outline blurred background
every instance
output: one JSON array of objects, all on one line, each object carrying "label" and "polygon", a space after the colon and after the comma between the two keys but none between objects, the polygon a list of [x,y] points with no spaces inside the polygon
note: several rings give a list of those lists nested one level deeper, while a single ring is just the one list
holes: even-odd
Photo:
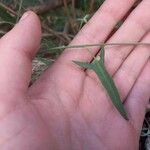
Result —
[{"label": "blurred background", "polygon": [[[52,48],[64,45],[68,45],[69,43],[74,37],[82,27],[92,16],[105,0],[0,0],[0,37],[6,34],[18,21],[24,12],[28,10],[32,10],[38,14],[41,20],[43,34],[42,32],[42,39],[39,52],[33,62],[32,77],[30,85],[38,78],[40,74],[52,64],[54,63],[57,58],[63,50],[52,50]],[[140,146],[140,150],[150,150],[150,104],[143,124],[143,129],[141,133]],[[119,28],[125,18],[117,24],[112,34]],[[129,12],[132,11],[141,0],[138,0]]]}]

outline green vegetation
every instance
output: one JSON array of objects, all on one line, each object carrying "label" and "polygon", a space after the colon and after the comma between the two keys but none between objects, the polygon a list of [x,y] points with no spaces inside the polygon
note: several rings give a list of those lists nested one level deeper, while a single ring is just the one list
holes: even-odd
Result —
[{"label": "green vegetation", "polygon": [[79,66],[84,68],[93,70],[96,73],[100,80],[102,84],[105,88],[112,101],[112,102],[118,111],[122,116],[124,119],[128,120],[127,112],[125,110],[120,98],[119,93],[112,78],[108,73],[105,67],[104,61],[105,51],[103,47],[100,52],[100,60],[98,60],[95,58],[93,62],[91,64],[83,62],[75,61],[73,62],[78,65],[79,65]]}]

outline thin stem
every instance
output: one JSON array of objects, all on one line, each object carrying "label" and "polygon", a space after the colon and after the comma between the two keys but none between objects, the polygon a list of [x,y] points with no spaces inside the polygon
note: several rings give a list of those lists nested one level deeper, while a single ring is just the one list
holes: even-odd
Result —
[{"label": "thin stem", "polygon": [[63,46],[51,48],[51,50],[67,49],[70,48],[87,48],[94,47],[98,47],[105,46],[103,47],[108,46],[118,46],[123,45],[124,46],[137,45],[150,46],[150,43],[135,42],[126,42],[124,43],[107,43],[93,44],[78,45],[75,45]]},{"label": "thin stem", "polygon": [[14,15],[12,16],[17,16],[17,13],[9,7],[5,5],[1,2],[0,1],[0,6],[9,12],[10,13]]},{"label": "thin stem", "polygon": [[21,14],[21,7],[22,9],[23,0],[20,0],[19,4],[19,8],[17,16],[16,23],[18,22]]}]

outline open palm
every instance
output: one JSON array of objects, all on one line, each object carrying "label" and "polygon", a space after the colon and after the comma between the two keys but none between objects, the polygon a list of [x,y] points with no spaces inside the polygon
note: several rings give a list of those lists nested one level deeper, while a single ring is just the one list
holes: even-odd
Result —
[{"label": "open palm", "polygon": [[[150,95],[150,60],[149,62],[150,52],[149,47],[145,46],[123,46],[107,47],[105,60],[106,68],[113,77],[125,106],[129,116],[129,121],[124,120],[112,104],[110,99],[97,77],[95,73],[90,70],[84,70],[71,62],[75,60],[88,62],[92,61],[92,57],[86,49],[66,49],[53,66],[48,69],[33,86],[28,89],[28,85],[31,73],[31,62],[39,45],[41,33],[39,20],[33,12],[27,12],[23,18],[10,32],[0,39],[0,130],[0,150],[48,150],[53,149],[60,150],[96,150],[100,149],[107,150],[130,150],[138,149],[138,142],[145,112],[145,108],[148,102]],[[90,44],[103,42],[107,39],[117,22],[125,16],[129,9],[133,4],[135,0],[126,0],[122,1],[118,0],[107,0],[103,5],[79,33],[72,42],[71,45],[82,44]],[[149,31],[150,27],[150,12],[149,8],[150,4],[150,0],[143,0],[132,13],[128,16],[126,20],[119,30],[107,41],[110,42],[122,42],[133,41],[150,42],[150,35]],[[98,52],[99,48],[93,48],[92,51],[95,56]]]}]

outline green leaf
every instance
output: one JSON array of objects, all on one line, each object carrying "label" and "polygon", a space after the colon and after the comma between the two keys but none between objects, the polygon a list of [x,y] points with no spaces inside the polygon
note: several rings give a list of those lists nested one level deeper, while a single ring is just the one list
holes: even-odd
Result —
[{"label": "green leaf", "polygon": [[101,50],[100,60],[96,60],[96,58],[91,64],[83,62],[75,61],[73,61],[73,62],[81,67],[88,69],[91,69],[96,73],[100,80],[102,84],[106,90],[108,94],[112,101],[112,102],[118,111],[122,116],[124,119],[128,120],[128,116],[125,110],[120,97],[119,93],[115,84],[112,78],[109,74],[105,68],[104,63],[104,56],[105,52],[103,47]]},{"label": "green leaf", "polygon": [[73,61],[74,63],[81,67],[88,69],[93,69],[93,65],[88,63],[77,61]]},{"label": "green leaf", "polygon": [[123,105],[121,101],[121,99],[118,91],[114,82],[112,78],[107,71],[104,66],[100,65],[98,61],[94,61],[94,69],[93,69],[101,81],[102,85],[104,86],[107,91],[107,92],[110,97],[112,101],[112,102],[116,108],[125,119],[128,120],[128,117]]}]

